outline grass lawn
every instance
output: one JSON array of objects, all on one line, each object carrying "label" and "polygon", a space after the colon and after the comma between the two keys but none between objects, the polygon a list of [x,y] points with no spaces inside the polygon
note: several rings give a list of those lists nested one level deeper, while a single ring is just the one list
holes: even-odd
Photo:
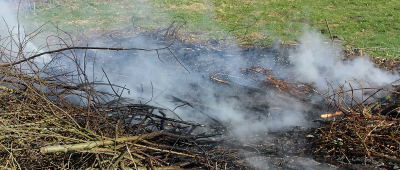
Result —
[{"label": "grass lawn", "polygon": [[[135,26],[150,29],[166,28],[173,22],[185,25],[181,31],[183,38],[204,40],[215,39],[234,38],[237,43],[242,46],[261,45],[270,45],[276,38],[288,44],[301,35],[305,24],[318,31],[327,28],[325,22],[327,18],[332,34],[344,38],[343,45],[347,48],[358,48],[375,57],[400,57],[400,1],[396,0],[375,1],[371,0],[360,1],[356,0],[341,1],[323,0],[319,1],[305,0],[298,1],[254,0],[132,0],[52,0],[46,1],[40,0],[34,5],[26,2],[22,7],[23,19],[29,21],[38,26],[47,21],[52,21],[65,30],[72,32],[82,30],[103,30],[120,28],[131,26],[133,18]],[[324,35],[329,37],[327,30]]]}]

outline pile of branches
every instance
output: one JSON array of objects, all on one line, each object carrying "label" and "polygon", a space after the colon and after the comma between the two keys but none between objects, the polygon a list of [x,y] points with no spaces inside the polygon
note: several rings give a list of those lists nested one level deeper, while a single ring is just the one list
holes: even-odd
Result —
[{"label": "pile of branches", "polygon": [[[64,44],[58,49],[45,52],[26,53],[24,49],[32,38],[38,34],[20,35],[18,30],[17,36],[10,29],[10,36],[3,39],[1,51],[0,82],[0,169],[7,169],[154,169],[222,169],[241,169],[234,154],[236,150],[217,148],[220,141],[210,138],[221,134],[216,133],[207,134],[203,125],[183,120],[168,108],[152,106],[148,103],[133,104],[130,99],[122,98],[121,94],[126,88],[107,82],[90,81],[85,66],[86,52],[82,52],[83,56],[78,56],[77,49],[85,50],[92,49],[123,50],[149,50],[135,48],[123,49],[88,47],[77,47],[56,36]],[[76,72],[67,72],[59,67],[52,64],[58,55],[76,65]],[[53,61],[42,66],[31,60],[51,54]],[[113,92],[106,92],[97,90],[96,86],[109,86]],[[169,48],[168,46],[163,48],[153,50],[157,51]]]},{"label": "pile of branches", "polygon": [[[398,92],[379,88],[363,88],[361,84],[357,80],[352,80],[346,83],[352,87],[350,82],[357,82],[361,88],[357,89],[345,89],[343,84],[339,90],[330,95],[319,93],[324,96],[329,102],[328,108],[338,114],[331,114],[336,117],[329,117],[330,121],[327,120],[326,125],[317,129],[313,135],[316,139],[314,140],[313,153],[319,156],[323,160],[328,161],[337,165],[347,166],[357,164],[367,165],[384,168],[391,168],[396,164],[400,164],[400,147],[400,121],[398,111],[400,106],[398,102]],[[367,98],[356,99],[356,93],[360,92],[364,95],[368,91],[372,92]],[[387,96],[376,97],[377,93],[383,91],[387,92]],[[376,99],[372,100],[373,96]]]}]

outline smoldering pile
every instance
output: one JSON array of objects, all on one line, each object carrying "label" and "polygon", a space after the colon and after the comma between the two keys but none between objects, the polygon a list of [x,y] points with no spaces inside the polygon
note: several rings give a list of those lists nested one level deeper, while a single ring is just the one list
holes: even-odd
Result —
[{"label": "smoldering pile", "polygon": [[[249,53],[238,50],[209,49],[193,45],[162,44],[148,50],[146,37],[126,37],[134,28],[128,27],[120,36],[110,35],[112,41],[103,44],[96,42],[89,47],[84,45],[76,47],[73,40],[61,39],[65,44],[47,47],[51,51],[40,54],[21,51],[12,52],[2,47],[4,64],[1,68],[2,114],[1,149],[3,168],[33,168],[82,169],[87,168],[110,169],[236,169],[272,167],[295,169],[301,161],[287,161],[288,158],[311,156],[315,154],[333,155],[330,160],[345,164],[356,164],[361,156],[377,157],[395,161],[395,144],[383,139],[397,140],[397,134],[388,132],[397,128],[397,117],[391,118],[381,112],[397,107],[397,92],[389,90],[390,100],[375,101],[378,93],[371,92],[368,100],[358,100],[355,95],[367,88],[351,89],[341,87],[325,92],[327,82],[331,84],[356,78],[375,86],[386,84],[395,76],[387,76],[363,58],[351,59],[357,62],[339,60],[336,51],[327,47],[318,36],[308,33],[297,47],[278,43],[273,47],[248,49]],[[333,120],[322,120],[324,126],[315,131],[309,124],[325,108],[344,117]],[[30,37],[26,37],[17,47],[28,47]],[[36,57],[49,62],[43,65],[30,61]],[[256,162],[247,159],[254,156],[263,158]],[[321,95],[329,103],[325,106],[320,101]],[[150,86],[144,87],[141,83],[150,81]],[[12,35],[3,41],[14,41]],[[126,98],[126,93],[131,94],[135,99]],[[115,54],[112,50],[129,52]],[[168,99],[173,105],[160,101]],[[95,50],[109,50],[103,54]],[[50,60],[44,54],[54,55]],[[386,91],[378,88],[371,88],[377,91]],[[152,51],[142,55],[141,51]],[[261,55],[254,55],[254,50]],[[355,157],[348,157],[351,152]],[[351,129],[356,132],[348,134]],[[97,77],[103,77],[100,82]]]},{"label": "smoldering pile", "polygon": [[[104,81],[90,81],[84,65],[80,65],[81,57],[86,59],[85,55],[77,57],[77,53],[70,54],[77,47],[65,45],[60,49],[46,52],[26,53],[24,48],[19,48],[20,51],[8,53],[2,49],[1,82],[1,125],[0,136],[2,169],[93,169],[218,169],[223,168],[240,169],[239,159],[235,155],[238,149],[225,149],[216,147],[221,143],[219,126],[205,128],[202,124],[181,119],[174,111],[165,107],[152,105],[150,100],[143,103],[133,103],[131,99],[120,96],[127,88],[111,83],[108,78]],[[53,59],[51,63],[39,64],[28,59],[39,58],[49,54],[71,56],[68,63],[73,63],[77,71],[73,72],[68,72]],[[19,47],[27,47],[29,36],[17,42]],[[99,86],[108,87],[114,91],[108,92],[99,90]],[[12,35],[3,41],[14,41]],[[179,102],[179,98],[174,99]]]},{"label": "smoldering pile", "polygon": [[[130,99],[120,96],[125,91],[130,91],[126,88],[112,83],[108,78],[107,73],[103,73],[106,78],[103,82],[90,80],[78,57],[69,58],[76,65],[77,72],[67,72],[55,62],[45,64],[44,68],[38,66],[38,64],[27,59],[37,57],[41,57],[46,54],[63,54],[70,55],[69,50],[80,49],[81,47],[68,46],[65,50],[55,50],[38,54],[26,53],[22,50],[14,55],[3,55],[4,60],[21,59],[10,63],[4,63],[0,66],[2,79],[1,87],[2,93],[1,99],[2,121],[1,129],[2,159],[5,163],[1,168],[19,168],[24,167],[30,169],[53,168],[68,168],[75,169],[98,168],[110,169],[114,168],[151,169],[239,169],[244,168],[243,163],[236,153],[240,150],[249,150],[254,152],[254,147],[245,147],[231,144],[227,146],[223,139],[219,137],[226,132],[227,127],[214,118],[210,118],[214,123],[207,124],[207,128],[202,124],[181,119],[173,110],[159,105],[154,106],[153,97],[142,103],[135,103]],[[221,82],[238,90],[256,93],[267,93],[261,89],[238,85],[211,77],[210,80]],[[173,102],[180,103],[178,107],[184,106],[193,107],[191,103],[176,97],[172,96]],[[266,153],[275,154],[275,149],[260,148]],[[109,92],[99,90],[99,86],[108,87],[113,90]],[[25,46],[26,41],[22,41],[20,45]],[[87,53],[75,53],[73,56]]]}]

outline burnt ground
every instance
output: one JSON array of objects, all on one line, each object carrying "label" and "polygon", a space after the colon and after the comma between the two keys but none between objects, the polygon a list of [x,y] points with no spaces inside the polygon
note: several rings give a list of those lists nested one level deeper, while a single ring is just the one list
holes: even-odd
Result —
[{"label": "burnt ground", "polygon": [[[219,100],[230,99],[242,101],[234,109],[240,110],[250,115],[256,115],[256,117],[267,117],[272,119],[279,116],[280,112],[271,112],[274,108],[266,103],[264,96],[268,95],[273,86],[260,86],[255,80],[254,84],[242,83],[242,79],[228,74],[226,68],[220,66],[230,61],[234,54],[239,54],[247,66],[261,65],[267,58],[271,68],[291,68],[291,63],[285,59],[290,50],[296,50],[294,45],[284,45],[277,43],[270,47],[259,47],[237,48],[231,40],[186,41],[178,38],[170,49],[183,65],[189,69],[192,75],[199,77],[203,82],[194,81],[190,84],[191,92],[186,91],[174,93],[177,97],[195,106],[196,110],[205,111],[209,109],[197,96],[208,88],[222,89],[212,94]],[[350,164],[343,163],[342,159],[321,155],[314,155],[312,148],[313,140],[317,138],[314,133],[317,127],[325,125],[318,116],[325,111],[323,103],[309,102],[315,94],[299,94],[295,100],[290,94],[283,94],[279,96],[280,100],[290,102],[294,100],[302,103],[309,108],[305,116],[309,126],[289,126],[282,128],[252,133],[244,136],[247,140],[238,140],[229,133],[230,125],[220,125],[211,120],[215,131],[225,131],[221,141],[217,147],[239,150],[237,156],[242,159],[238,161],[243,169],[369,169],[398,169],[398,165],[392,162],[385,164],[371,160],[355,161]],[[135,39],[142,38],[155,40],[160,45],[167,45],[172,41],[172,37],[166,30],[137,33],[137,28],[127,28],[127,29],[103,34],[99,37],[92,34],[82,34],[75,39],[76,46],[84,45],[89,42],[97,41],[110,47],[128,47],[135,46]],[[159,51],[159,56],[168,56],[160,59],[165,63],[172,62],[174,66],[164,66],[169,69],[183,69],[174,59],[168,51]],[[375,59],[376,64],[391,70],[396,70],[400,65],[392,59],[387,60]],[[350,59],[359,54],[357,50],[345,52],[346,59]],[[111,75],[118,75],[120,70],[109,66],[106,72]],[[111,58],[102,60],[96,62],[104,63],[121,62],[117,58]],[[117,56],[131,56],[141,52],[130,52],[124,53],[118,52]],[[209,78],[214,77],[226,82],[216,82]],[[201,56],[207,56],[213,60],[201,60]]]}]

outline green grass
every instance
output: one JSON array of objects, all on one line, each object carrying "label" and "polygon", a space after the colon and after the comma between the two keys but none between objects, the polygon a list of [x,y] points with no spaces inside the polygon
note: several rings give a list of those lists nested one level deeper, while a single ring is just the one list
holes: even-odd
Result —
[{"label": "green grass", "polygon": [[[33,22],[37,26],[46,21],[52,21],[65,30],[73,32],[82,29],[97,30],[122,28],[132,25],[131,18],[138,18],[134,25],[149,29],[155,29],[166,28],[173,21],[184,25],[182,32],[183,38],[203,40],[228,38],[234,38],[241,46],[258,45],[270,45],[276,38],[288,44],[301,36],[304,26],[308,25],[317,30],[326,29],[325,19],[327,19],[333,35],[341,36],[346,40],[342,43],[347,48],[357,48],[362,49],[369,54],[376,57],[400,57],[400,34],[400,1],[396,0],[375,1],[371,0],[360,1],[356,0],[341,1],[325,0],[318,1],[306,0],[299,1],[255,0],[138,0],[131,1],[125,0],[116,1],[108,0],[60,0],[49,3],[37,4],[35,10],[24,10],[25,19]],[[329,32],[325,32],[325,36],[329,36]]]}]

